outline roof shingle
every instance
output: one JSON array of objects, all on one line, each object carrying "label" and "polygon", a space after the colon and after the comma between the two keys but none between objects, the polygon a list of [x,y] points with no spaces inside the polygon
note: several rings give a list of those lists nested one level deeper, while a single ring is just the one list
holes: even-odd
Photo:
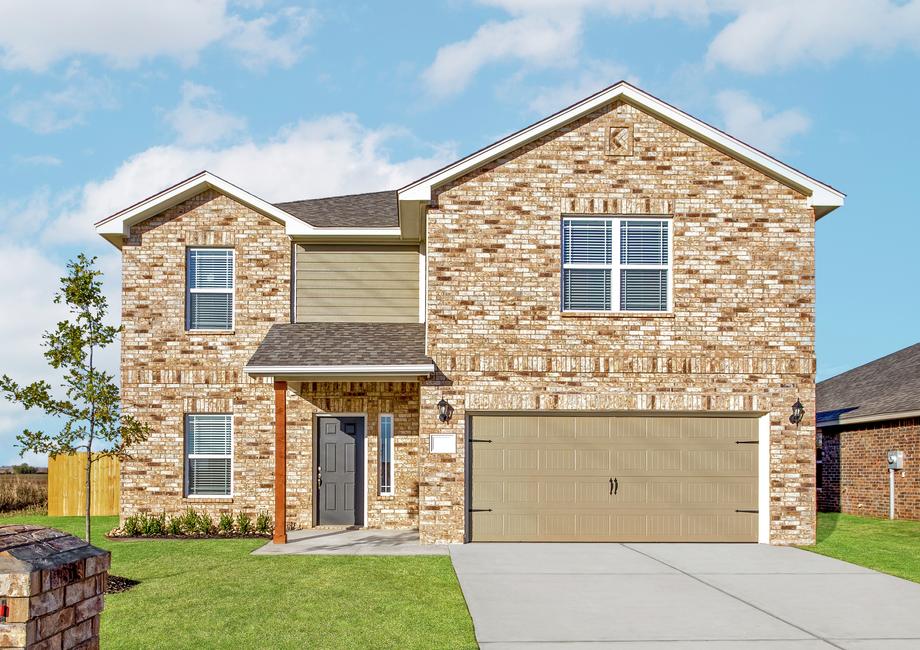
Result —
[{"label": "roof shingle", "polygon": [[818,383],[816,387],[818,423],[844,422],[849,418],[900,413],[920,410],[920,343],[918,343]]},{"label": "roof shingle", "polygon": [[322,228],[379,228],[399,226],[397,195],[395,190],[321,198],[279,203],[273,204],[278,208],[315,227]]},{"label": "roof shingle", "polygon": [[385,365],[431,364],[431,360],[425,353],[425,326],[421,323],[362,323],[342,322],[279,323],[273,325],[246,366],[249,367]]}]

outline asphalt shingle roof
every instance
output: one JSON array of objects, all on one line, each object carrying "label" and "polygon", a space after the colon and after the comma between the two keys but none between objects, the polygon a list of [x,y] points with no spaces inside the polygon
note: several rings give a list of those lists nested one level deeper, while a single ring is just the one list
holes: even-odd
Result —
[{"label": "asphalt shingle roof", "polygon": [[316,322],[312,323],[274,324],[246,366],[252,367],[297,366],[400,365],[433,363],[425,353],[425,325],[420,323],[380,323]]},{"label": "asphalt shingle roof", "polygon": [[818,423],[875,415],[898,413],[920,410],[920,343],[919,343],[818,383],[816,387],[818,418]]},{"label": "asphalt shingle roof", "polygon": [[314,227],[323,228],[375,228],[399,226],[397,197],[395,190],[276,203],[275,206]]}]

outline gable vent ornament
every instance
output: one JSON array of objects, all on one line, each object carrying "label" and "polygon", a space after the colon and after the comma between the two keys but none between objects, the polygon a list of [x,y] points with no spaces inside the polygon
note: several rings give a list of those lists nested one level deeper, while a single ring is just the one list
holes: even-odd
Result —
[{"label": "gable vent ornament", "polygon": [[789,420],[792,424],[799,425],[803,419],[805,411],[804,407],[798,397],[796,401],[792,407],[792,413],[789,418]]}]

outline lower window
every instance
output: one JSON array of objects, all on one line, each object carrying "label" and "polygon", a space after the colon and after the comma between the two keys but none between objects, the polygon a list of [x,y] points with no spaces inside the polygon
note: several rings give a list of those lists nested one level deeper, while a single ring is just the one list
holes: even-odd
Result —
[{"label": "lower window", "polygon": [[394,493],[394,472],[393,464],[394,450],[393,415],[380,415],[379,438],[379,493],[382,495],[390,495]]},{"label": "lower window", "polygon": [[232,416],[228,414],[188,414],[186,418],[185,428],[186,442],[186,496],[230,496],[232,492]]}]

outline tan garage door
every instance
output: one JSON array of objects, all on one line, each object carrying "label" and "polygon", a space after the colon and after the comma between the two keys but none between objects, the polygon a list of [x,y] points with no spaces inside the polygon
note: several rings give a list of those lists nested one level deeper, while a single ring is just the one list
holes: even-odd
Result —
[{"label": "tan garage door", "polygon": [[470,533],[473,541],[666,541],[757,542],[757,419],[753,417],[530,415],[477,415],[472,418],[470,482]]}]

